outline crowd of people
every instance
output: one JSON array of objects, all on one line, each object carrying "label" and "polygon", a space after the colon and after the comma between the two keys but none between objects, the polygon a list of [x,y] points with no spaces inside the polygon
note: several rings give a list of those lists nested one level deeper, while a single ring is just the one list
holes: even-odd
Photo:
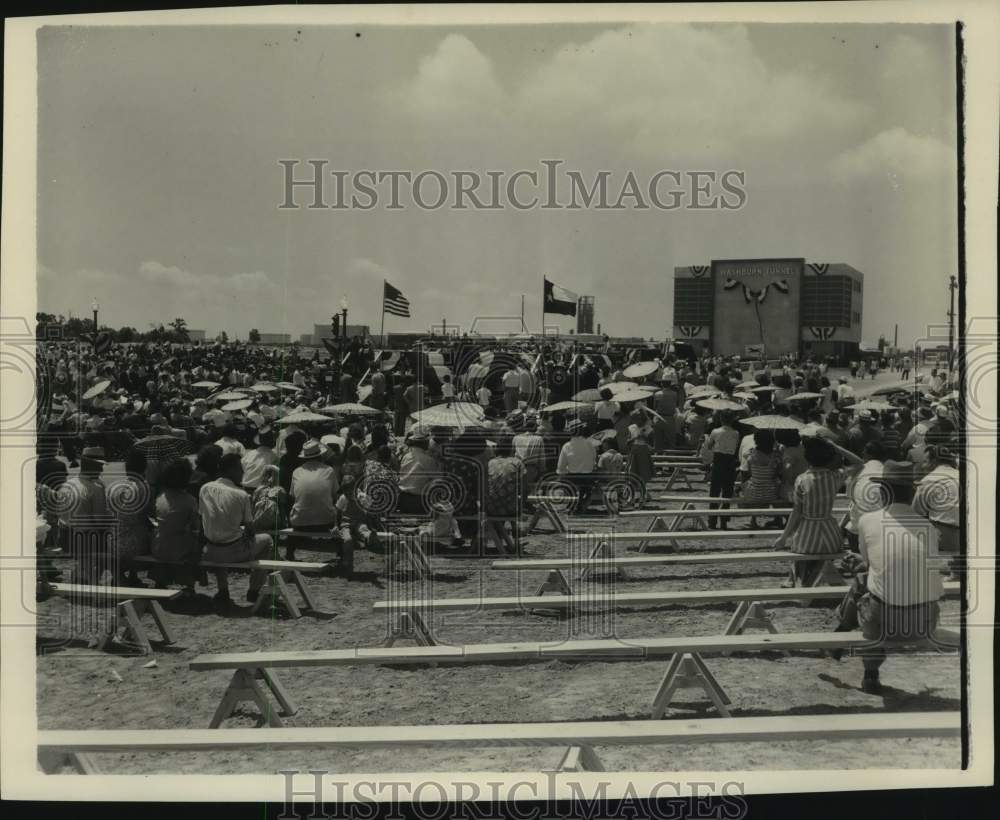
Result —
[{"label": "crowd of people", "polygon": [[[278,554],[281,540],[288,560],[296,560],[297,535],[328,531],[340,542],[340,571],[352,578],[356,549],[381,549],[378,534],[391,516],[428,518],[427,531],[451,548],[477,542],[483,516],[516,523],[541,485],[569,489],[574,510],[586,509],[596,488],[612,511],[631,487],[633,503],[643,503],[657,453],[682,450],[701,456],[715,510],[729,503],[774,510],[768,525],[780,529],[774,547],[817,555],[838,552],[847,539],[868,579],[845,609],[843,624],[889,615],[934,588],[898,593],[886,589],[885,573],[901,572],[898,559],[877,558],[883,546],[868,513],[887,514],[907,532],[930,523],[937,550],[958,552],[957,396],[953,377],[933,369],[921,383],[858,402],[848,376],[832,378],[827,363],[787,359],[771,367],[717,356],[685,361],[669,355],[650,361],[633,380],[605,356],[581,356],[550,346],[475,379],[467,373],[440,381],[437,396],[404,358],[384,372],[370,349],[359,348],[353,366],[256,346],[117,346],[99,358],[92,350],[59,343],[43,346],[39,363],[52,398],[39,427],[37,477],[39,513],[51,524],[46,549],[71,551],[77,559],[77,579],[95,582],[110,568],[117,583],[140,584],[135,556],[150,555],[162,561],[150,573],[157,586],[180,583],[189,595],[205,576],[198,561],[241,562]],[[810,584],[824,562],[800,561],[789,583]],[[832,514],[838,492],[847,491],[851,512],[843,523]],[[216,600],[231,605],[226,572],[218,570]],[[264,575],[252,574],[247,599],[256,600]],[[123,472],[102,476],[108,461],[123,461]],[[433,409],[453,410],[456,423],[434,417]],[[708,526],[726,529],[729,517],[717,515]],[[569,394],[585,401],[553,402]],[[911,362],[898,363],[906,379]]]}]

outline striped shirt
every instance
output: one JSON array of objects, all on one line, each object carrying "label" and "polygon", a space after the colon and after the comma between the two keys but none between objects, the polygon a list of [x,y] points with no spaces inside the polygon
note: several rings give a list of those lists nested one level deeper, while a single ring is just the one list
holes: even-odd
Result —
[{"label": "striped shirt", "polygon": [[791,551],[803,554],[826,554],[838,552],[842,549],[842,538],[839,525],[832,512],[838,488],[844,483],[845,471],[810,468],[796,479],[793,494],[793,508],[801,517],[797,528],[791,538]]}]

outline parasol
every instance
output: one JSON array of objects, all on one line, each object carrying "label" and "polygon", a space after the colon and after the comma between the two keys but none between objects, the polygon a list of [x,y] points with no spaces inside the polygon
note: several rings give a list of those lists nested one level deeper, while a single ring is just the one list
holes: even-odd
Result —
[{"label": "parasol", "polygon": [[235,391],[226,391],[210,396],[213,401],[217,400],[234,401],[242,400],[247,398],[246,393]]},{"label": "parasol", "polygon": [[586,389],[579,392],[572,397],[572,400],[576,402],[596,402],[601,400],[600,389]]},{"label": "parasol", "polygon": [[784,401],[789,402],[804,401],[808,401],[819,398],[822,398],[822,395],[814,392],[800,392],[785,398]]},{"label": "parasol", "polygon": [[540,413],[564,412],[571,413],[595,413],[596,411],[592,403],[572,401],[564,401],[548,405],[539,410]]},{"label": "parasol", "polygon": [[773,392],[780,388],[773,385],[766,385],[764,386],[758,386],[750,389],[754,393]]},{"label": "parasol", "polygon": [[742,381],[735,385],[736,389],[747,389],[760,386],[759,382],[755,380],[750,380],[746,381]]},{"label": "parasol", "polygon": [[910,393],[913,387],[904,385],[902,386],[890,386],[882,387],[872,391],[871,395],[874,396],[890,395],[898,393]]},{"label": "parasol", "polygon": [[649,400],[653,394],[650,391],[637,388],[623,391],[614,396],[614,400],[620,403],[625,403]]},{"label": "parasol", "polygon": [[312,412],[308,410],[298,410],[275,421],[276,425],[306,424],[331,423],[332,420],[327,416]]},{"label": "parasol", "polygon": [[724,399],[708,398],[694,402],[699,406],[707,409],[716,410],[746,410],[745,406],[737,402]]},{"label": "parasol", "polygon": [[200,382],[193,383],[191,387],[200,388],[206,388],[213,389],[221,386],[221,384],[217,382],[211,381],[198,381]]},{"label": "parasol", "polygon": [[103,393],[110,386],[111,382],[110,380],[102,380],[97,383],[87,390],[82,396],[82,400],[89,400]]},{"label": "parasol", "polygon": [[736,392],[732,395],[736,398],[746,400],[754,400],[758,397],[754,393],[748,392]]},{"label": "parasol", "polygon": [[382,415],[384,411],[356,403],[342,403],[321,408],[320,412],[339,415],[376,416]]},{"label": "parasol", "polygon": [[598,390],[605,389],[611,390],[613,394],[622,392],[639,387],[638,383],[631,381],[617,381],[598,386]]},{"label": "parasol", "polygon": [[291,391],[300,391],[302,388],[292,383],[288,382],[279,382],[275,385],[282,390]]},{"label": "parasol", "polygon": [[741,420],[742,423],[761,430],[800,430],[805,427],[804,423],[790,417],[777,415],[764,415],[760,416],[749,417]]},{"label": "parasol", "polygon": [[238,400],[232,401],[222,406],[221,410],[228,411],[236,411],[243,410],[251,406],[252,400],[246,398]]},{"label": "parasol", "polygon": [[428,427],[435,427],[465,428],[481,424],[484,418],[484,410],[479,404],[458,402],[450,405],[440,404],[411,414],[410,419],[416,424]]},{"label": "parasol", "polygon": [[696,385],[686,392],[686,398],[703,398],[711,396],[721,395],[724,392],[715,387],[708,385]]},{"label": "parasol", "polygon": [[277,391],[279,389],[276,385],[268,383],[259,383],[251,386],[249,389],[258,392],[264,392],[264,393]]},{"label": "parasol", "polygon": [[652,374],[659,369],[659,365],[655,362],[651,361],[641,362],[629,366],[623,371],[623,375],[628,379],[643,378]]}]

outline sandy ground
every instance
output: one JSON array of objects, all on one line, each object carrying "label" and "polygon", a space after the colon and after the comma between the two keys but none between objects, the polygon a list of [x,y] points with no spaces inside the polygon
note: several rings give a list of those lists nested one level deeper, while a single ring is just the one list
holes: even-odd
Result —
[{"label": "sandy ground", "polygon": [[[151,657],[96,653],[86,645],[95,624],[70,625],[70,602],[57,597],[39,604],[37,686],[40,729],[206,728],[231,673],[189,671],[188,664],[197,654],[268,649],[324,649],[379,645],[389,630],[388,615],[372,610],[372,603],[395,598],[531,595],[546,573],[493,571],[487,556],[443,554],[433,558],[434,579],[406,584],[385,576],[382,554],[360,551],[355,562],[360,578],[350,582],[335,576],[308,576],[322,613],[293,620],[276,611],[253,617],[244,599],[248,575],[234,572],[229,583],[240,608],[225,617],[216,613],[210,599],[215,586],[200,587],[197,599],[165,605],[178,644],[155,649],[156,666],[145,668]],[[296,726],[348,726],[648,719],[651,700],[668,663],[652,660],[641,662],[560,662],[439,667],[352,666],[282,671],[281,678],[300,710],[285,723]],[[884,692],[877,697],[860,692],[861,660],[848,657],[838,662],[809,651],[707,658],[707,662],[733,701],[732,716],[803,715],[954,710],[960,707],[959,662],[957,655],[893,655],[882,669]],[[325,768],[332,772],[529,770],[555,768],[563,751],[558,748],[358,750],[111,754],[94,756],[102,771],[118,773],[271,773],[283,769]],[[806,742],[600,747],[596,750],[608,771],[958,767],[958,740],[903,739],[890,741]],[[489,611],[453,613],[434,619],[435,638],[453,644],[524,640],[549,641],[588,636],[630,638],[676,635],[717,635],[723,631],[735,607],[729,605],[673,605],[562,617],[541,613]],[[774,587],[785,577],[785,565],[735,565],[631,569],[627,580],[606,578],[576,585],[576,591],[634,591]],[[788,603],[769,607],[781,632],[825,631],[832,628],[833,609]],[[716,714],[698,690],[682,690],[665,719],[708,718]],[[534,533],[521,539],[525,556],[560,555],[567,549],[558,536]],[[256,710],[248,705],[223,724],[227,727],[257,726]],[[763,548],[762,540],[726,542],[726,549]],[[956,617],[958,602],[948,601],[941,607],[945,622]],[[690,541],[685,550],[720,549],[717,543]],[[101,610],[82,605],[76,615],[98,619]],[[300,558],[325,560],[330,555],[299,549]],[[644,529],[642,519],[622,529]]]}]

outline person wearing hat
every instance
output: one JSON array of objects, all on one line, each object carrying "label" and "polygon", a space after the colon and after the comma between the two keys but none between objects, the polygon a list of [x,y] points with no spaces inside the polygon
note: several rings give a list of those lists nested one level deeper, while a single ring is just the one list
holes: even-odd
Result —
[{"label": "person wearing hat", "polygon": [[556,471],[559,475],[565,477],[576,489],[578,498],[575,510],[585,510],[588,502],[593,483],[593,476],[597,461],[596,447],[591,439],[587,437],[586,424],[578,418],[566,425],[566,431],[571,437],[562,447],[559,454]]},{"label": "person wearing hat", "polygon": [[858,412],[856,423],[847,431],[847,449],[859,457],[863,454],[865,447],[870,441],[882,441],[882,433],[878,427],[875,414],[871,410],[863,409]]},{"label": "person wearing hat", "polygon": [[[882,508],[863,514],[859,520],[858,533],[861,559],[853,564],[858,574],[837,610],[840,620],[836,631],[851,631],[860,627],[865,638],[882,643],[889,641],[924,641],[933,635],[939,616],[939,601],[943,590],[939,573],[931,571],[929,561],[938,551],[938,534],[916,513],[912,504],[915,494],[913,465],[908,462],[885,461],[882,473],[869,479],[881,486]],[[881,694],[879,671],[887,656],[881,646],[864,651],[862,691],[869,694]]]},{"label": "person wearing hat", "polygon": [[[290,486],[290,524],[294,529],[309,532],[328,532],[333,530],[337,517],[335,506],[339,485],[336,471],[324,461],[325,447],[317,439],[310,439],[303,445],[300,455],[301,463],[292,474]],[[290,545],[288,549],[288,560],[294,560],[294,547]]]},{"label": "person wearing hat", "polygon": [[416,424],[407,434],[404,441],[405,449],[400,459],[399,476],[399,498],[396,510],[405,515],[423,515],[428,512],[425,508],[423,497],[424,490],[435,478],[441,475],[442,467],[438,459],[430,452],[431,438],[427,430]]},{"label": "person wearing hat", "polygon": [[108,568],[110,556],[108,549],[111,536],[110,524],[111,520],[108,504],[106,487],[101,477],[106,459],[104,448],[85,445],[80,454],[79,474],[68,479],[59,491],[59,497],[66,502],[59,521],[65,548],[76,560],[78,567],[73,580],[78,583],[89,584],[99,581],[104,570]]},{"label": "person wearing hat", "polygon": [[956,440],[932,434],[926,448],[926,466],[928,470],[917,483],[913,506],[915,511],[929,520],[938,531],[940,552],[956,556],[950,563],[950,580],[957,580],[963,563],[960,557],[960,505],[961,477],[957,467]]}]

